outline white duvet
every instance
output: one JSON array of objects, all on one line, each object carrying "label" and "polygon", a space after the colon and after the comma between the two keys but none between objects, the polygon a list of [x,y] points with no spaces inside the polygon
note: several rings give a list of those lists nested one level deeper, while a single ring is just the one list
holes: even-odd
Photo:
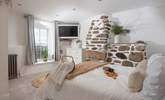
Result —
[{"label": "white duvet", "polygon": [[139,96],[139,93],[135,93],[129,92],[128,88],[127,87],[127,80],[129,72],[132,68],[128,68],[120,66],[112,65],[109,66],[113,67],[118,74],[119,75],[116,80],[106,76],[103,71],[102,68],[99,68],[77,77],[72,80],[65,80],[63,86],[60,91],[57,91],[49,80],[44,83],[38,90],[37,92],[37,96],[36,100],[143,100],[142,97]]}]

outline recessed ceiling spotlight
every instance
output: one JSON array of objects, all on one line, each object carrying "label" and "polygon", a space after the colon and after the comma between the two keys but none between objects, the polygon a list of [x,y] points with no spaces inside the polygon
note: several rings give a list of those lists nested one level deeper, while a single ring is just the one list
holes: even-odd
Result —
[{"label": "recessed ceiling spotlight", "polygon": [[57,14],[54,16],[58,17],[60,15]]},{"label": "recessed ceiling spotlight", "polygon": [[22,6],[22,4],[20,3],[16,4],[19,6]]},{"label": "recessed ceiling spotlight", "polygon": [[76,11],[76,8],[71,9],[74,11]]},{"label": "recessed ceiling spotlight", "polygon": [[100,2],[104,0],[98,0]]}]

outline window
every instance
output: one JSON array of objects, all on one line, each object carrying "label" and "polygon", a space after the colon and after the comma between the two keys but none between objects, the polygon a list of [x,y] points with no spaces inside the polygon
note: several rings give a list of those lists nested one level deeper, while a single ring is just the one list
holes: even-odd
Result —
[{"label": "window", "polygon": [[36,20],[35,23],[34,34],[35,32],[35,37],[36,53],[37,63],[50,61],[54,61],[55,48],[54,39],[54,24],[49,22],[42,21]]}]

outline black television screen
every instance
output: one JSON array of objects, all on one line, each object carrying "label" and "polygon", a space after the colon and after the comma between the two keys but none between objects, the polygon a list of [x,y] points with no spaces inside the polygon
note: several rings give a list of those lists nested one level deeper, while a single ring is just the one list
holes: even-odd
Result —
[{"label": "black television screen", "polygon": [[59,26],[59,36],[62,37],[78,37],[78,26]]}]

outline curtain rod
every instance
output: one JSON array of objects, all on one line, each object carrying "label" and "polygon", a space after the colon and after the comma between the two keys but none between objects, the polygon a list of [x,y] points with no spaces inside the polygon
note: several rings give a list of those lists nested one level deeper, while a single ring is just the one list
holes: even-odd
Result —
[{"label": "curtain rod", "polygon": [[[55,22],[59,24],[81,24],[78,22],[65,22],[57,20],[54,20],[52,21],[41,18],[35,16],[34,15],[34,19],[37,19],[43,21],[54,23]],[[25,14],[24,17],[27,18],[29,16],[33,16],[32,14]]]},{"label": "curtain rod", "polygon": [[[51,22],[52,23],[56,21],[54,20],[52,21],[41,18],[34,16],[34,20],[35,19],[41,20],[42,21]],[[26,14],[25,13],[24,18],[27,18],[28,16],[32,16],[34,15],[28,14]]]}]

